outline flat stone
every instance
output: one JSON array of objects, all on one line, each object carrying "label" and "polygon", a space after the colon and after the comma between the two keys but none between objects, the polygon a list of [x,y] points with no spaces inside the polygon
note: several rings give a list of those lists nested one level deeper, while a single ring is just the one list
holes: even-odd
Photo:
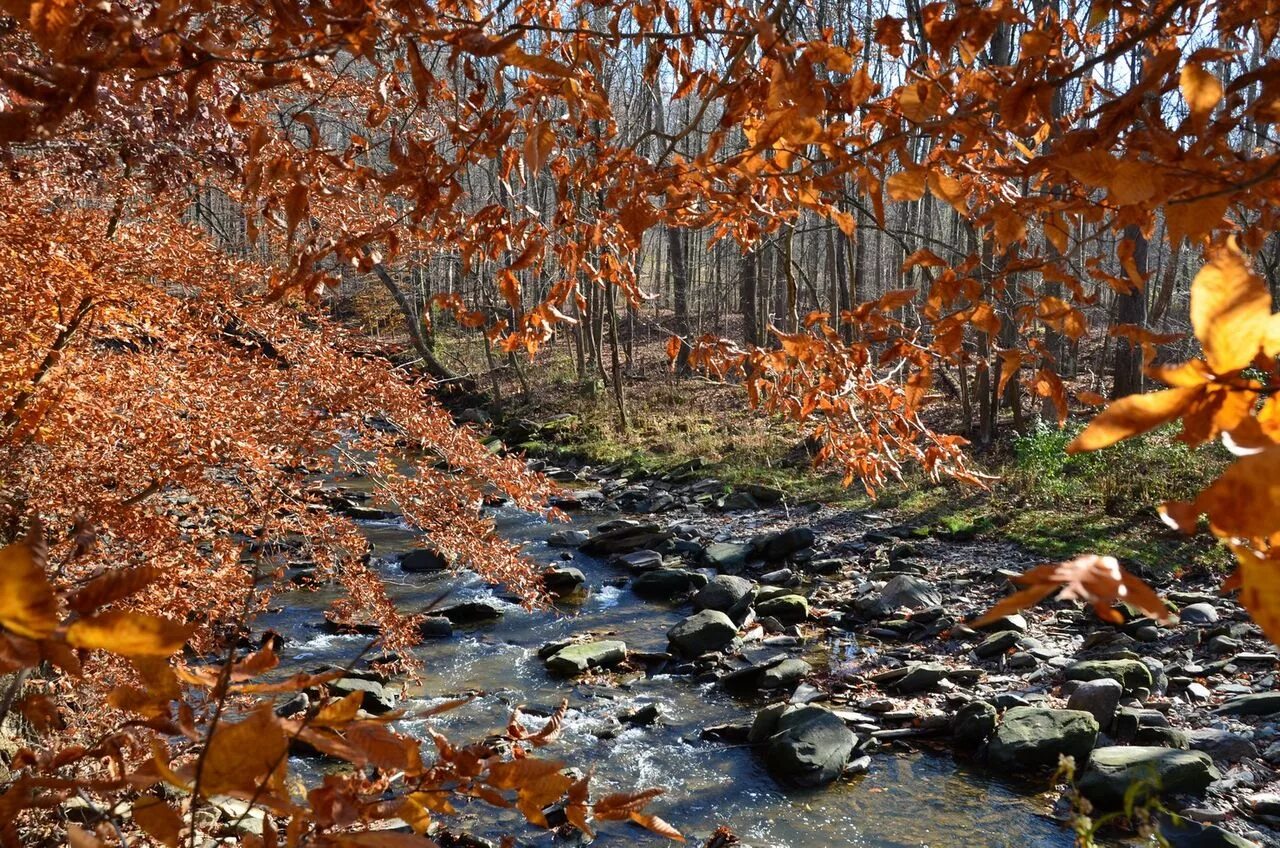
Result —
[{"label": "flat stone", "polygon": [[488,623],[498,620],[503,614],[501,609],[491,604],[477,601],[459,603],[439,610],[435,613],[446,618],[455,625],[470,625]]},{"label": "flat stone", "polygon": [[1066,669],[1065,676],[1067,680],[1087,681],[1107,678],[1115,680],[1121,683],[1126,693],[1131,694],[1140,688],[1152,689],[1152,674],[1144,663],[1136,659],[1114,659],[1112,660],[1087,660],[1075,663]]},{"label": "flat stone", "polygon": [[1100,678],[1081,682],[1068,698],[1067,708],[1073,710],[1082,710],[1092,714],[1101,728],[1110,727],[1123,693],[1123,686],[1119,681],[1109,678]]},{"label": "flat stone", "polygon": [[757,604],[756,609],[757,615],[761,617],[772,617],[784,625],[794,624],[807,620],[810,610],[808,600],[802,596],[794,594],[786,594]]},{"label": "flat stone", "polygon": [[759,679],[759,687],[766,690],[789,689],[798,684],[801,680],[812,672],[812,666],[803,659],[789,658],[764,670]]},{"label": "flat stone", "polygon": [[554,547],[558,547],[575,548],[580,546],[590,539],[590,535],[587,531],[572,529],[553,531],[547,538],[547,544]]},{"label": "flat stone", "polygon": [[816,539],[814,532],[808,527],[794,527],[788,529],[755,537],[750,544],[753,555],[770,562],[781,561],[800,550],[811,547]]},{"label": "flat stone", "polygon": [[729,542],[718,542],[708,546],[703,553],[703,560],[705,564],[719,571],[729,572],[742,570],[746,565],[752,553],[751,545]]},{"label": "flat stone", "polygon": [[613,640],[600,640],[589,642],[575,643],[560,649],[546,660],[548,670],[556,674],[568,676],[581,674],[593,668],[610,668],[622,662],[626,656],[626,646],[624,642]]},{"label": "flat stone", "polygon": [[857,743],[857,737],[839,718],[827,710],[813,706],[804,706],[782,713],[779,717],[765,753],[766,767],[775,778],[798,786],[813,787],[830,783],[840,776],[849,762]]},{"label": "flat stone", "polygon": [[1213,711],[1220,715],[1268,715],[1280,712],[1280,692],[1265,692],[1245,695],[1226,701]]},{"label": "flat stone", "polygon": [[1110,746],[1096,749],[1092,753],[1088,767],[1078,784],[1079,790],[1094,804],[1110,809],[1121,806],[1132,786],[1142,783],[1144,787],[1136,790],[1139,801],[1150,798],[1154,794],[1202,793],[1219,775],[1209,756],[1199,751],[1184,751],[1159,747],[1131,746]]},{"label": "flat stone", "polygon": [[881,591],[878,605],[883,616],[904,608],[913,611],[940,605],[942,601],[941,595],[931,583],[912,575],[901,574],[889,580]]},{"label": "flat stone", "polygon": [[1099,729],[1098,723],[1090,713],[1076,710],[1059,710],[1031,707],[1015,707],[1006,712],[989,745],[988,756],[990,764],[996,768],[1014,769],[1023,768],[1052,768],[1057,766],[1060,755],[1068,755],[1083,763],[1096,741]]},{"label": "flat stone", "polygon": [[1246,758],[1257,758],[1258,750],[1252,741],[1238,734],[1225,730],[1210,728],[1203,728],[1191,731],[1188,735],[1190,749],[1205,752],[1216,761],[1234,763]]},{"label": "flat stone", "polygon": [[651,600],[674,600],[706,585],[708,581],[705,575],[685,569],[660,568],[637,575],[630,583],[631,590],[640,597]]},{"label": "flat stone", "polygon": [[983,659],[995,657],[1003,654],[1017,646],[1021,638],[1019,632],[1011,629],[997,632],[987,637],[973,649],[976,656]]},{"label": "flat stone", "polygon": [[701,610],[715,610],[726,614],[731,618],[738,617],[747,610],[755,596],[755,589],[751,581],[739,576],[720,574],[711,579],[709,583],[697,592],[693,598],[694,608]]},{"label": "flat stone", "polygon": [[1180,612],[1179,619],[1181,623],[1199,625],[1215,623],[1219,620],[1218,612],[1212,604],[1201,602],[1189,605]]},{"label": "flat stone", "polygon": [[637,550],[617,556],[617,562],[632,571],[639,573],[663,567],[663,558],[661,554],[652,550]]}]

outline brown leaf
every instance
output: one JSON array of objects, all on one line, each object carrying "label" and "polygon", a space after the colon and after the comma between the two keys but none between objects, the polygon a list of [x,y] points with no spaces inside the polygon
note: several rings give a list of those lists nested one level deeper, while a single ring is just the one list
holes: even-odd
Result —
[{"label": "brown leaf", "polygon": [[162,617],[127,611],[111,611],[73,622],[67,632],[67,643],[79,648],[104,650],[124,656],[137,657],[167,657],[181,649],[192,629]]},{"label": "brown leaf", "polygon": [[1122,621],[1122,616],[1112,607],[1120,601],[1136,608],[1145,615],[1158,621],[1169,620],[1168,607],[1146,583],[1127,572],[1113,556],[1084,555],[1061,563],[1036,567],[1013,580],[1025,588],[1002,601],[974,622],[972,626],[979,626],[1039,602],[1057,589],[1061,589],[1060,598],[1066,600],[1074,599],[1089,603],[1099,617],[1112,622]]},{"label": "brown leaf", "polygon": [[1201,386],[1173,388],[1145,394],[1131,395],[1114,402],[1092,420],[1087,428],[1067,446],[1068,453],[1091,451],[1107,447],[1127,438],[1149,431],[1180,416],[1203,391]]},{"label": "brown leaf", "polygon": [[73,610],[82,615],[88,615],[109,604],[132,595],[149,585],[162,575],[162,570],[153,566],[143,566],[138,568],[119,569],[106,572],[94,578],[68,599],[68,604]]},{"label": "brown leaf", "polygon": [[152,796],[145,796],[136,800],[132,807],[132,819],[152,838],[170,848],[178,848],[183,822],[182,817],[160,798]]},{"label": "brown leaf", "polygon": [[205,796],[239,793],[256,793],[262,786],[277,797],[285,797],[284,782],[287,759],[287,741],[282,727],[268,705],[263,705],[241,722],[221,725],[214,731],[205,749],[200,772],[200,789]]}]

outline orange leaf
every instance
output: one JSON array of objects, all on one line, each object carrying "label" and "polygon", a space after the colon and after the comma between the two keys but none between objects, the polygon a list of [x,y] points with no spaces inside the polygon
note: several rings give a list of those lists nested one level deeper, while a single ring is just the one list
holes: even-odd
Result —
[{"label": "orange leaf", "polygon": [[179,845],[180,835],[183,825],[183,818],[159,797],[145,796],[135,801],[132,807],[132,819],[151,837],[164,845],[174,848]]},{"label": "orange leaf", "polygon": [[1204,119],[1216,107],[1223,97],[1223,87],[1220,81],[1198,64],[1192,63],[1184,66],[1180,75],[1180,89],[1190,109],[1192,118],[1198,121]]},{"label": "orange leaf", "polygon": [[924,194],[927,178],[927,172],[920,168],[911,168],[895,173],[887,179],[886,185],[890,198],[896,201],[912,201],[919,200]]},{"label": "orange leaf", "polygon": [[1214,373],[1227,374],[1247,367],[1261,349],[1271,316],[1271,297],[1263,281],[1249,268],[1243,255],[1233,245],[1215,250],[1210,261],[1196,276],[1191,287],[1190,317],[1197,337],[1203,346],[1206,360]]},{"label": "orange leaf", "polygon": [[1255,538],[1267,537],[1280,530],[1280,448],[1273,448],[1237,460],[1195,500],[1197,512],[1208,514],[1211,527],[1217,535]]},{"label": "orange leaf", "polygon": [[161,617],[126,611],[110,611],[93,617],[77,620],[67,630],[67,642],[75,647],[106,650],[123,656],[136,657],[167,657],[182,648],[192,628]]},{"label": "orange leaf", "polygon": [[1232,545],[1240,566],[1237,572],[1240,582],[1239,600],[1266,635],[1275,644],[1280,644],[1280,561],[1243,546]]},{"label": "orange leaf", "polygon": [[256,793],[262,786],[278,797],[285,795],[284,781],[287,758],[287,742],[284,731],[268,705],[264,705],[240,723],[220,725],[212,734],[203,756],[200,774],[200,790],[205,796],[236,793]]},{"label": "orange leaf", "polygon": [[0,624],[15,634],[39,640],[52,635],[58,624],[57,601],[45,573],[46,548],[42,527],[38,521],[33,520],[25,539],[0,548]]},{"label": "orange leaf", "polygon": [[1203,391],[1202,387],[1173,388],[1145,394],[1131,395],[1116,401],[1091,421],[1089,425],[1066,449],[1070,453],[1098,450],[1122,440],[1151,430],[1180,416],[1186,409]]}]

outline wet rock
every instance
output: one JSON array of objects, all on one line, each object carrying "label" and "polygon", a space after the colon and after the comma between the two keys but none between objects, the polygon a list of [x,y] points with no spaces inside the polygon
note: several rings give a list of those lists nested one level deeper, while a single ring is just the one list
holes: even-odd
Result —
[{"label": "wet rock", "polygon": [[578,675],[594,668],[610,668],[622,662],[626,656],[626,644],[616,640],[600,640],[571,644],[561,648],[546,659],[547,668],[552,673],[567,676]]},{"label": "wet rock", "polygon": [[426,638],[446,638],[453,635],[453,623],[447,618],[443,616],[429,616],[419,621],[418,628],[420,635]]},{"label": "wet rock", "polygon": [[1160,834],[1168,843],[1171,848],[1260,848],[1259,844],[1215,825],[1206,826],[1183,818],[1175,822],[1170,817],[1161,816]]},{"label": "wet rock", "polygon": [[851,758],[857,744],[857,738],[841,719],[827,710],[813,706],[805,706],[782,713],[779,717],[765,753],[766,767],[776,779],[799,786],[810,787],[825,785],[839,778]]},{"label": "wet rock", "polygon": [[400,568],[407,573],[434,573],[449,569],[449,562],[438,552],[428,549],[417,549],[401,555],[398,561]]},{"label": "wet rock", "polygon": [[1115,660],[1088,660],[1075,663],[1066,669],[1065,676],[1067,680],[1088,681],[1107,678],[1121,683],[1126,693],[1132,693],[1141,688],[1152,689],[1152,675],[1147,666],[1138,659],[1117,659]]},{"label": "wet rock", "polygon": [[1110,746],[1096,749],[1092,753],[1088,767],[1078,785],[1079,790],[1093,803],[1104,808],[1116,808],[1123,804],[1130,787],[1143,782],[1143,788],[1137,790],[1138,800],[1148,799],[1154,794],[1200,793],[1219,776],[1209,756],[1201,752],[1170,749],[1160,747]]},{"label": "wet rock", "polygon": [[365,679],[361,677],[344,677],[326,684],[331,694],[338,697],[344,697],[356,692],[362,693],[361,709],[372,715],[380,715],[395,709],[397,695],[378,680]]},{"label": "wet rock", "polygon": [[756,607],[757,616],[763,617],[772,617],[784,625],[795,624],[803,621],[808,618],[810,610],[808,600],[802,596],[794,594],[787,594],[758,603]]},{"label": "wet rock", "polygon": [[751,545],[729,542],[718,542],[708,546],[703,553],[703,561],[708,566],[722,572],[733,572],[742,570],[746,565],[751,555]]},{"label": "wet rock", "polygon": [[755,598],[755,588],[749,580],[737,576],[722,574],[716,576],[693,597],[694,607],[700,610],[715,610],[726,614],[731,618],[736,618],[745,612]]},{"label": "wet rock", "polygon": [[547,538],[547,544],[554,547],[577,548],[586,542],[590,539],[590,535],[587,531],[573,529],[565,529],[552,532]]},{"label": "wet rock", "polygon": [[1123,686],[1119,681],[1109,678],[1100,678],[1081,682],[1070,695],[1067,704],[1067,709],[1089,712],[1103,729],[1111,725],[1124,690]]},{"label": "wet rock", "polygon": [[1223,703],[1213,712],[1220,715],[1235,715],[1239,716],[1268,715],[1275,713],[1280,713],[1280,692],[1265,692],[1239,696]]},{"label": "wet rock", "polygon": [[755,537],[750,544],[751,551],[754,556],[769,562],[778,562],[786,559],[796,552],[812,546],[816,539],[814,532],[808,527],[794,527],[788,529]]},{"label": "wet rock", "polygon": [[812,672],[812,666],[803,659],[791,658],[782,661],[764,670],[759,679],[759,687],[766,690],[790,689],[794,687],[804,678]]},{"label": "wet rock", "polygon": [[679,653],[690,657],[697,656],[724,648],[735,638],[737,629],[731,619],[721,611],[707,609],[697,613],[684,619],[668,631],[669,640]]},{"label": "wet rock", "polygon": [[941,605],[942,596],[932,584],[916,576],[901,574],[890,579],[881,591],[877,605],[881,615],[888,615],[901,609],[918,610]]},{"label": "wet rock", "polygon": [[637,596],[650,600],[661,600],[668,601],[683,597],[691,592],[706,586],[708,582],[706,576],[697,572],[684,569],[666,568],[659,568],[639,575],[631,581],[630,588]]},{"label": "wet rock", "polygon": [[632,709],[622,712],[618,717],[622,723],[637,727],[646,727],[657,723],[663,716],[661,707],[655,703],[648,703]]},{"label": "wet rock", "polygon": [[1181,623],[1186,624],[1202,625],[1216,623],[1219,617],[1217,611],[1213,605],[1209,603],[1202,602],[1189,605],[1182,610],[1179,617]]},{"label": "wet rock", "polygon": [[1207,753],[1213,760],[1234,763],[1246,758],[1257,758],[1258,750],[1252,741],[1240,735],[1226,730],[1211,728],[1201,728],[1188,733],[1190,749]]},{"label": "wet rock", "polygon": [[580,545],[580,551],[593,555],[602,555],[623,554],[635,551],[656,548],[671,538],[671,534],[658,528],[656,524],[643,524],[628,522],[606,529],[598,528],[598,532]]},{"label": "wet rock", "polygon": [[997,727],[997,710],[993,705],[984,701],[972,701],[959,709],[951,720],[950,729],[957,744],[968,747],[978,747],[988,739]]},{"label": "wet rock", "polygon": [[489,623],[499,620],[503,614],[502,610],[495,605],[479,601],[470,601],[456,604],[439,610],[437,614],[447,619],[454,625],[459,625],[463,626]]},{"label": "wet rock", "polygon": [[544,586],[552,595],[561,596],[571,594],[585,584],[586,580],[585,576],[580,569],[571,567],[553,567],[543,572],[542,577]]},{"label": "wet rock", "polygon": [[618,556],[616,562],[634,572],[639,573],[663,567],[663,558],[661,554],[652,550],[638,550]]},{"label": "wet rock", "polygon": [[1004,654],[1017,646],[1021,637],[1017,630],[1004,630],[990,635],[972,649],[976,656],[983,659],[992,658]]},{"label": "wet rock", "polygon": [[779,717],[792,706],[784,702],[768,706],[757,712],[748,733],[748,741],[753,744],[759,744],[768,741],[776,731]]},{"label": "wet rock", "polygon": [[1087,758],[1096,740],[1099,730],[1098,723],[1090,713],[1076,710],[1060,710],[1031,707],[1016,707],[1006,712],[988,747],[989,762],[993,767],[1007,769],[1056,767],[1060,755],[1071,755],[1081,763]]},{"label": "wet rock", "polygon": [[366,506],[348,501],[344,501],[336,506],[336,511],[352,519],[371,521],[381,521],[390,519],[395,517],[396,513],[388,510]]}]

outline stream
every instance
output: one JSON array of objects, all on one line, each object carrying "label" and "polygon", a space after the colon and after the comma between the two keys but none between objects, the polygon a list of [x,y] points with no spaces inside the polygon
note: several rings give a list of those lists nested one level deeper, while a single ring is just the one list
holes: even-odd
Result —
[{"label": "stream", "polygon": [[[412,711],[466,693],[480,693],[470,704],[431,719],[432,726],[454,741],[475,741],[504,728],[515,706],[526,705],[522,721],[533,729],[567,696],[570,708],[560,740],[539,753],[582,768],[593,767],[592,796],[656,786],[667,790],[648,810],[672,823],[696,846],[723,824],[755,848],[978,846],[1072,846],[1072,834],[1047,817],[1049,802],[944,754],[883,752],[873,756],[870,772],[815,791],[785,788],[772,779],[750,748],[699,739],[702,727],[751,720],[763,701],[730,696],[713,684],[663,674],[626,680],[614,688],[551,677],[536,652],[544,643],[586,631],[614,634],[634,651],[666,651],[668,630],[688,609],[641,600],[622,585],[627,572],[573,549],[562,563],[564,549],[547,546],[548,533],[568,527],[588,529],[612,516],[581,514],[570,524],[549,524],[539,517],[500,506],[492,512],[502,536],[522,544],[535,563],[572,565],[586,574],[588,591],[581,603],[559,605],[555,611],[529,611],[469,573],[406,574],[393,562],[396,555],[416,548],[417,535],[395,520],[359,522],[373,546],[374,561],[401,609],[416,612],[446,591],[448,603],[481,599],[504,608],[498,623],[458,629],[450,639],[428,640],[415,650],[424,668],[420,684],[409,686],[401,705]],[[323,634],[316,626],[336,589],[279,594],[279,611],[263,615],[257,623],[285,636],[281,665],[290,670],[347,663],[369,637]],[[457,828],[491,840],[512,833],[521,845],[552,845],[552,834],[527,826],[514,810],[496,810],[478,803],[462,810]],[[599,827],[598,845],[662,845],[667,841],[630,824],[611,822]],[[614,715],[650,703],[662,708],[662,720],[649,726],[617,728]],[[422,722],[400,721],[397,728],[423,737]],[[295,760],[292,767],[303,774],[320,767],[312,761]]]}]

